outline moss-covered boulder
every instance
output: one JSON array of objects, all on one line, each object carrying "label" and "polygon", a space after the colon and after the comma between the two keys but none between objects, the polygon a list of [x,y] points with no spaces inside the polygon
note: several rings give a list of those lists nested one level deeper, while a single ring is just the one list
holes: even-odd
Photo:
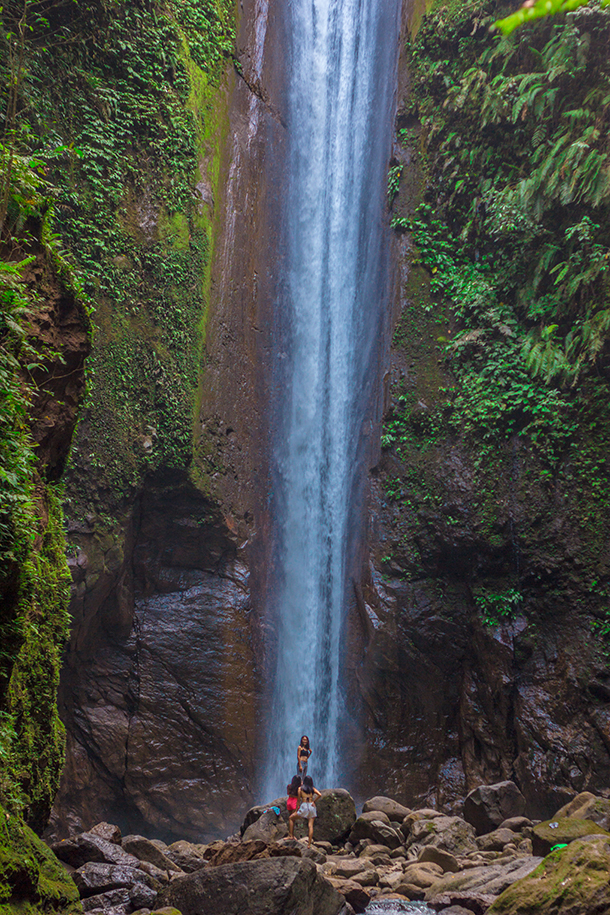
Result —
[{"label": "moss-covered boulder", "polygon": [[534,854],[544,856],[548,854],[555,845],[562,844],[567,844],[577,839],[593,834],[604,834],[610,838],[610,834],[591,820],[571,817],[565,817],[543,822],[535,826],[533,830],[532,839]]},{"label": "moss-covered boulder", "polygon": [[529,875],[515,883],[503,892],[488,910],[488,915],[563,915],[591,915],[610,911],[610,883],[608,876],[610,869],[610,837],[593,835],[573,841],[568,847],[554,851]]},{"label": "moss-covered boulder", "polygon": [[72,879],[49,848],[23,822],[0,807],[0,915],[75,915],[82,912],[78,891]]},{"label": "moss-covered boulder", "polygon": [[584,820],[590,820],[602,827],[605,831],[610,831],[610,799],[596,796],[590,792],[582,792],[561,808],[555,815],[555,819],[559,819],[565,817],[576,818]]}]

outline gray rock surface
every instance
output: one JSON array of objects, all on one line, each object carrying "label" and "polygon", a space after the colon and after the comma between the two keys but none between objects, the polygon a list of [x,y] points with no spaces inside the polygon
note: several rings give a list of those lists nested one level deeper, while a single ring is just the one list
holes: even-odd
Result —
[{"label": "gray rock surface", "polygon": [[509,843],[514,842],[517,838],[516,834],[510,829],[501,827],[491,832],[476,838],[476,843],[480,850],[485,851],[501,851]]},{"label": "gray rock surface", "polygon": [[96,835],[106,840],[114,843],[120,845],[122,836],[120,828],[118,826],[105,822],[101,822],[87,831],[91,834]]},{"label": "gray rock surface", "polygon": [[196,845],[184,840],[180,840],[165,847],[164,853],[179,867],[186,873],[190,873],[202,866],[206,864],[203,854],[203,846]]},{"label": "gray rock surface", "polygon": [[126,912],[131,909],[131,901],[129,891],[123,887],[83,899],[82,904],[85,912],[89,912],[98,909],[106,910],[111,908],[122,910]]},{"label": "gray rock surface", "polygon": [[161,884],[139,869],[134,867],[97,862],[88,862],[77,869],[72,875],[73,879],[82,898],[94,895],[98,895],[115,889],[129,887],[136,883],[140,883],[151,887],[155,893],[161,889]]},{"label": "gray rock surface", "polygon": [[473,825],[478,835],[489,833],[499,826],[506,819],[523,815],[525,810],[525,799],[517,786],[514,782],[508,780],[491,785],[481,785],[471,791],[466,797],[464,804],[464,817],[466,821]]},{"label": "gray rock surface", "polygon": [[113,864],[120,864],[132,867],[138,867],[139,859],[115,844],[90,833],[83,833],[77,836],[52,844],[51,849],[60,860],[76,868],[88,862],[99,862]]},{"label": "gray rock surface", "polygon": [[133,855],[140,861],[146,861],[162,870],[181,873],[181,868],[148,839],[142,836],[136,835],[130,835],[122,838],[122,846],[124,850]]},{"label": "gray rock surface", "polygon": [[366,814],[357,818],[349,835],[349,841],[354,845],[364,839],[369,839],[375,844],[383,845],[390,849],[398,847],[402,842],[402,836],[398,830],[380,820],[367,818],[373,816],[373,814]]},{"label": "gray rock surface", "polygon": [[386,814],[391,821],[401,823],[408,814],[411,813],[411,809],[404,806],[393,799],[383,796],[376,796],[365,801],[363,808],[363,813],[374,811],[381,811]]},{"label": "gray rock surface", "polygon": [[272,842],[282,838],[288,835],[288,827],[285,820],[280,814],[276,814],[271,807],[262,813],[259,818],[250,825],[244,832],[242,837],[243,841],[253,841],[260,840],[266,842]]},{"label": "gray rock surface", "polygon": [[286,857],[238,863],[205,869],[175,880],[161,895],[158,905],[173,905],[184,915],[284,915],[338,915],[344,910],[345,900],[329,882],[320,875],[312,862],[305,859]]},{"label": "gray rock surface", "polygon": [[407,848],[416,847],[420,848],[430,845],[453,854],[463,854],[477,850],[473,826],[458,817],[441,817],[417,820],[412,826],[407,843]]},{"label": "gray rock surface", "polygon": [[494,897],[498,896],[509,886],[515,882],[529,875],[541,862],[542,858],[533,856],[517,858],[505,863],[496,863],[474,868],[451,875],[445,875],[435,882],[426,893],[426,900],[434,903],[437,897],[458,892],[473,891]]}]

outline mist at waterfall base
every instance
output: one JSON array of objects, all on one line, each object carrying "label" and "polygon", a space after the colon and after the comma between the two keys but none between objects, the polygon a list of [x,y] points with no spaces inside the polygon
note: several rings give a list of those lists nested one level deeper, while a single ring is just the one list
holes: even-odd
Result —
[{"label": "mist at waterfall base", "polygon": [[317,787],[336,787],[348,767],[349,747],[342,744],[349,718],[342,681],[345,609],[351,587],[349,580],[362,514],[363,480],[367,470],[366,443],[373,403],[380,386],[380,346],[386,324],[389,279],[386,197],[401,7],[398,0],[290,0],[285,5],[287,109],[287,176],[282,218],[283,259],[282,291],[275,312],[273,371],[273,481],[272,510],[275,526],[273,598],[268,609],[272,638],[267,757],[262,787],[263,800],[278,796],[296,771],[296,754],[301,735],[308,734],[313,750],[309,768]]}]

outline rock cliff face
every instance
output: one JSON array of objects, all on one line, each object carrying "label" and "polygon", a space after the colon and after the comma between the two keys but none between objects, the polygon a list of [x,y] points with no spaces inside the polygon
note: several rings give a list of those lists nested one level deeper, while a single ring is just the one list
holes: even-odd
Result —
[{"label": "rock cliff face", "polygon": [[[262,155],[281,144],[282,123],[268,93],[273,84],[272,54],[262,57],[267,14],[245,5],[238,42],[241,71],[226,71],[211,99],[203,100],[193,114],[208,124],[196,171],[203,215],[185,211],[193,236],[202,217],[210,245],[196,281],[205,301],[193,297],[191,322],[198,335],[191,348],[203,348],[196,381],[185,374],[172,379],[172,339],[167,353],[158,339],[155,290],[141,315],[157,356],[153,384],[165,385],[169,406],[190,386],[194,419],[191,441],[172,446],[171,412],[160,399],[150,402],[134,356],[127,371],[135,374],[135,399],[125,428],[102,428],[109,404],[93,402],[80,424],[67,490],[73,578],[73,628],[60,691],[60,703],[68,734],[67,764],[52,819],[51,834],[61,835],[111,816],[125,831],[198,839],[228,834],[253,800],[258,759],[263,743],[258,734],[263,678],[262,627],[256,598],[264,584],[267,519],[265,382],[266,332],[273,242],[269,216],[278,188],[266,186]],[[108,328],[125,318],[118,302],[102,318],[96,358],[104,379],[115,370],[114,342]],[[128,269],[163,239],[163,224],[151,187],[150,217]],[[108,489],[118,461],[120,490]],[[123,465],[132,452],[131,469]]]},{"label": "rock cliff face", "polygon": [[[514,777],[536,815],[550,814],[560,801],[583,789],[602,790],[610,783],[610,685],[607,662],[607,591],[610,569],[607,495],[608,489],[606,383],[602,363],[567,394],[559,381],[547,386],[527,371],[513,405],[510,372],[523,358],[516,348],[511,363],[501,361],[502,334],[488,313],[477,313],[467,276],[476,281],[476,263],[486,261],[489,278],[502,254],[485,234],[493,210],[483,188],[494,168],[476,159],[478,171],[468,171],[453,148],[452,180],[446,178],[448,144],[458,135],[466,158],[487,147],[477,129],[480,108],[468,108],[465,72],[491,42],[486,24],[493,8],[476,4],[450,12],[440,4],[424,23],[413,54],[404,64],[394,163],[401,187],[392,208],[400,272],[381,457],[371,476],[370,551],[353,625],[352,683],[366,724],[357,790],[374,792],[378,770],[386,772],[395,795],[404,800],[449,805],[476,784]],[[529,39],[546,48],[587,32],[591,78],[608,18],[585,18],[533,33]],[[527,242],[508,258],[492,310],[516,301],[528,282]],[[494,156],[499,156],[513,129],[508,112],[494,121]],[[521,340],[530,328],[518,304],[504,329],[507,338]],[[523,175],[531,164],[529,125],[519,128],[524,151]],[[564,402],[549,422],[536,403]],[[470,181],[481,182],[462,206],[457,189]],[[558,224],[576,217],[568,205],[553,212]],[[451,256],[460,264],[453,288],[447,278]],[[477,193],[481,194],[474,222],[468,223],[468,206]],[[565,96],[574,98],[581,86],[566,76]],[[508,278],[515,257],[522,267],[514,287]],[[608,201],[590,211],[603,225]],[[422,199],[433,210],[416,211],[419,226],[410,221]]]}]

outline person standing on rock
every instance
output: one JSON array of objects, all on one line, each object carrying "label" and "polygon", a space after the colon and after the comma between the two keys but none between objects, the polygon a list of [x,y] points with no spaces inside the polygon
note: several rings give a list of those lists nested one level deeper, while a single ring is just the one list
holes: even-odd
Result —
[{"label": "person standing on rock", "polygon": [[287,809],[289,815],[296,812],[298,807],[298,794],[302,781],[299,775],[294,775],[291,782],[287,787]]},{"label": "person standing on rock", "polygon": [[300,803],[298,810],[290,815],[289,820],[289,837],[294,839],[294,825],[297,818],[307,819],[308,823],[308,846],[311,847],[313,839],[313,832],[314,820],[317,815],[315,800],[316,795],[321,797],[321,792],[314,787],[312,777],[310,776],[305,776],[302,787],[298,790],[298,796]]},{"label": "person standing on rock", "polygon": [[307,775],[308,763],[309,758],[312,752],[309,741],[309,738],[305,735],[303,735],[297,751],[297,774],[303,778]]}]

